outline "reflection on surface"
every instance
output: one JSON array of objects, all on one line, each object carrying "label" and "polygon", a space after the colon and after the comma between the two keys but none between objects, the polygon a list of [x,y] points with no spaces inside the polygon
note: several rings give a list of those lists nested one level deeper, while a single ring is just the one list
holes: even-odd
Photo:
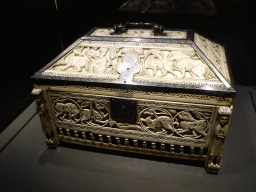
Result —
[{"label": "reflection on surface", "polygon": [[129,0],[118,9],[120,11],[131,11],[145,13],[168,13],[187,14],[195,14],[212,15],[216,15],[215,6],[214,2],[211,0]]}]

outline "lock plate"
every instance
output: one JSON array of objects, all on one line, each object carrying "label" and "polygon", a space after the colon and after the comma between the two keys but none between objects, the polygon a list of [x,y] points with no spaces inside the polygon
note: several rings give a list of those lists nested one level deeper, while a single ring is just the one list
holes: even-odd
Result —
[{"label": "lock plate", "polygon": [[137,118],[137,102],[133,100],[123,99],[112,98],[110,101],[111,109],[111,117],[113,121],[124,123],[136,124]]}]

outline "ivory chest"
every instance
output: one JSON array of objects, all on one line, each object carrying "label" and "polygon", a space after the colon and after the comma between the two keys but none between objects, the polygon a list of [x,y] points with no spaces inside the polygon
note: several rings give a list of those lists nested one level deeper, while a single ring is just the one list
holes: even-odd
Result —
[{"label": "ivory chest", "polygon": [[35,97],[37,112],[39,113],[43,130],[46,136],[46,142],[49,147],[55,147],[62,142],[67,142],[76,144],[122,151],[175,158],[204,161],[208,172],[218,172],[222,155],[224,143],[227,134],[230,116],[232,112],[232,105],[235,94],[229,68],[227,62],[225,48],[221,45],[210,40],[191,30],[164,30],[158,25],[152,24],[153,30],[147,29],[128,29],[128,24],[124,26],[116,25],[114,29],[106,28],[94,28],[71,45],[47,65],[33,75],[34,87],[32,93]]}]

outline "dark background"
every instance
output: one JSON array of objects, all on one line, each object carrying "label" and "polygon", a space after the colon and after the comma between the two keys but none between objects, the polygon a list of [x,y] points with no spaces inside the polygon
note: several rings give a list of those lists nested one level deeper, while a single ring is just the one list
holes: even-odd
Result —
[{"label": "dark background", "polygon": [[216,12],[216,16],[177,14],[169,13],[159,14],[155,14],[115,11],[127,0],[96,0],[92,1],[82,0],[57,0],[57,10],[54,0],[16,0],[3,3],[1,7],[2,21],[1,70],[0,113],[0,133],[34,100],[30,93],[33,88],[30,78],[34,73],[53,59],[72,43],[83,35],[93,27],[111,27],[115,24],[128,21],[141,22],[149,22],[153,21],[162,25],[167,29],[192,29],[202,35],[213,39],[226,46],[235,82],[236,85],[256,86],[254,55],[254,46],[256,41],[255,34],[255,16],[254,12],[253,1],[243,0],[215,0]]}]

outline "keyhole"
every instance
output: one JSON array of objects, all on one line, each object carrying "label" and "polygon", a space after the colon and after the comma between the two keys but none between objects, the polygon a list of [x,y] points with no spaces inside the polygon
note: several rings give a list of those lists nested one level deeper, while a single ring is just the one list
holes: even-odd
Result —
[{"label": "keyhole", "polygon": [[129,68],[126,69],[129,70]]}]

